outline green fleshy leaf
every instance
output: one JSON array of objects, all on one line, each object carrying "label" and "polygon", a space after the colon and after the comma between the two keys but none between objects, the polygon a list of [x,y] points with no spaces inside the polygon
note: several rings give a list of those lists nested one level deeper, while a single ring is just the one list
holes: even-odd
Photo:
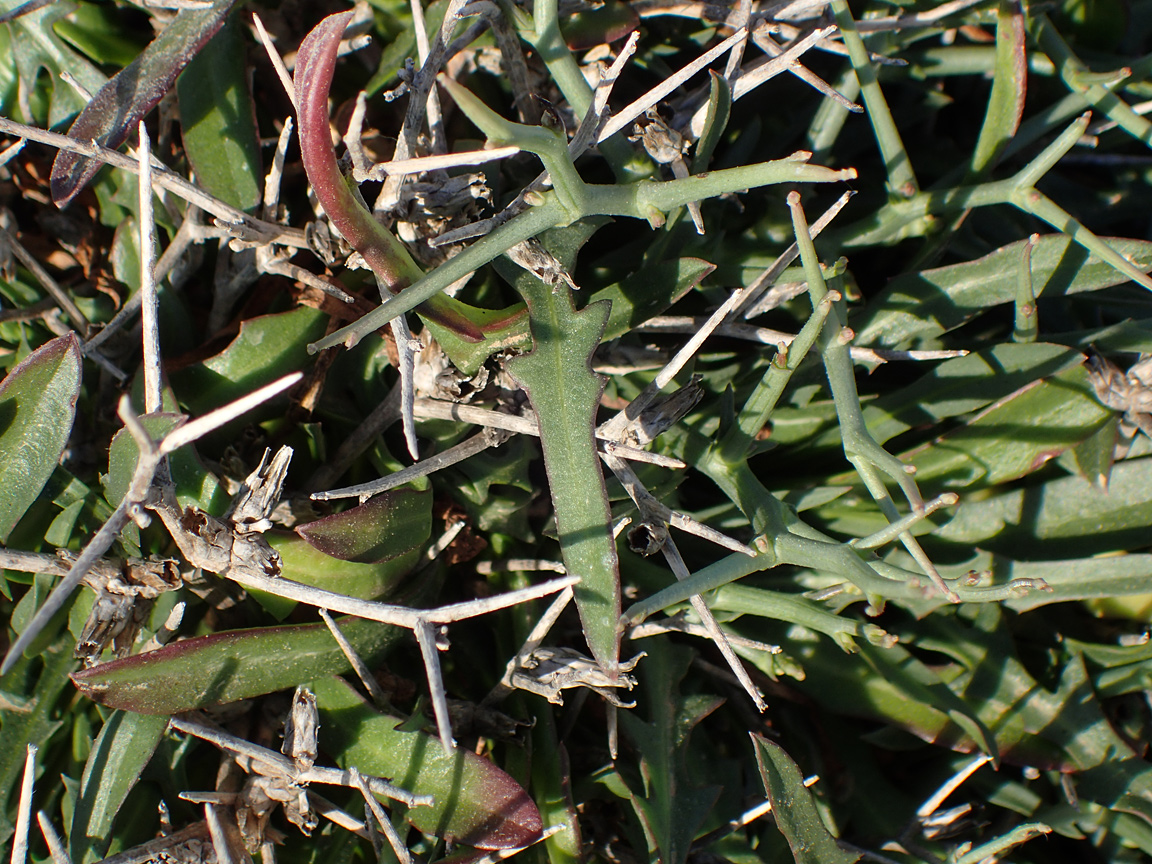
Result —
[{"label": "green fleshy leaf", "polygon": [[986,175],[999,159],[1005,148],[1019,128],[1027,92],[1027,63],[1023,14],[1018,7],[1008,2],[1000,2],[997,14],[995,74],[984,120],[971,160],[970,182]]},{"label": "green fleshy leaf", "polygon": [[320,551],[298,536],[272,531],[263,536],[281,556],[283,578],[364,600],[378,600],[389,594],[411,570],[420,558],[420,548],[414,548],[389,559],[374,563],[360,563],[340,560]]},{"label": "green fleshy leaf", "polygon": [[5,542],[20,519],[37,498],[58,463],[72,428],[80,383],[80,349],[75,335],[69,334],[52,340],[28,356],[0,382],[0,541]]},{"label": "green fleshy leaf", "polygon": [[1095,399],[1083,368],[1076,368],[1026,387],[983,412],[962,428],[901,457],[915,466],[918,483],[955,488],[998,484],[1023,477],[1037,470],[1043,463],[1085,440],[1101,428],[1112,414]]},{"label": "green fleshy leaf", "polygon": [[[222,632],[170,644],[154,651],[108,662],[72,675],[76,687],[93,700],[109,706],[140,713],[168,715],[296,687],[317,677],[351,671],[349,662],[324,624],[314,624]],[[398,628],[361,619],[343,618],[336,622],[357,653],[369,664],[378,663],[406,631]]]},{"label": "green fleshy leaf", "polygon": [[1145,547],[1152,518],[1152,502],[1147,494],[1152,485],[1152,458],[1121,461],[1114,466],[1106,493],[1080,477],[1063,477],[1025,488],[1011,489],[984,499],[962,500],[951,520],[933,535],[932,541],[969,549],[975,545],[1017,560],[1056,560]]},{"label": "green fleshy leaf", "polygon": [[414,793],[434,795],[434,805],[409,809],[405,817],[420,830],[448,840],[484,849],[516,848],[534,842],[542,832],[539,812],[529,795],[500,768],[466,750],[456,749],[448,756],[435,738],[418,731],[400,731],[401,718],[381,714],[364,702],[342,679],[324,678],[311,684],[321,713],[321,744],[343,768],[355,765],[363,773],[390,778],[392,782]]},{"label": "green fleshy leaf", "polygon": [[427,542],[431,533],[431,514],[432,496],[430,490],[397,489],[377,495],[357,507],[296,527],[296,533],[318,550],[329,556],[348,562],[372,564],[390,560],[411,551]]},{"label": "green fleshy leaf", "polygon": [[307,344],[323,334],[327,318],[322,312],[306,307],[301,307],[290,311],[248,319],[241,326],[239,335],[222,352],[198,364],[178,371],[171,376],[174,388],[183,404],[187,404],[194,414],[206,413],[292,372],[306,368],[315,360],[307,352]]}]

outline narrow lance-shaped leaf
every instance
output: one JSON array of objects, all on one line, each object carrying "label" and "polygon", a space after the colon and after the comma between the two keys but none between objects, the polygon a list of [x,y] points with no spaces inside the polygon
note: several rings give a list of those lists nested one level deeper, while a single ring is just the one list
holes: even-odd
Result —
[{"label": "narrow lance-shaped leaf", "polygon": [[992,88],[983,125],[972,157],[969,181],[985,175],[996,163],[1019,127],[1027,91],[1027,64],[1023,15],[1016,3],[1001,0],[997,13],[996,62]]},{"label": "narrow lance-shaped leaf", "polygon": [[[70,128],[69,135],[79,140],[92,141],[112,149],[119,147],[135,129],[137,124],[171,87],[176,78],[197,52],[221,27],[235,0],[217,0],[210,8],[181,10],[176,17],[142,53],[97,92]],[[56,206],[63,207],[73,199],[102,166],[100,161],[62,150],[55,159],[51,174],[51,193]]]},{"label": "narrow lance-shaped leaf", "polygon": [[9,372],[0,385],[0,542],[5,542],[16,524],[36,499],[58,463],[72,428],[81,374],[79,345],[75,335],[69,334],[52,340],[35,351]]},{"label": "narrow lance-shaped leaf", "polygon": [[593,437],[595,415],[605,381],[591,370],[590,357],[599,343],[610,313],[610,303],[598,302],[577,313],[567,289],[555,291],[537,279],[524,292],[534,344],[533,353],[512,359],[509,370],[524,385],[539,421],[543,453],[566,571],[583,579],[574,592],[585,634],[594,657],[611,669],[618,660],[620,599],[619,570],[605,485]]},{"label": "narrow lance-shaped leaf", "polygon": [[[348,672],[351,666],[325,624],[276,627],[218,633],[174,643],[154,651],[108,662],[73,674],[73,680],[79,690],[101,704],[145,714],[173,714],[292,688],[320,676]],[[360,619],[344,618],[337,622],[344,635],[367,664],[379,662],[405,630]]]},{"label": "narrow lance-shaped leaf", "polygon": [[107,719],[90,752],[81,781],[80,792],[74,808],[69,839],[71,860],[77,864],[98,860],[106,853],[111,837],[111,827],[118,811],[149,761],[168,724],[168,717],[116,711]]},{"label": "narrow lance-shaped leaf", "polygon": [[797,864],[852,864],[860,858],[860,854],[841,849],[822,821],[810,791],[804,786],[802,774],[797,766],[783,749],[776,744],[760,736],[752,734],[761,776],[777,825],[787,840]]}]

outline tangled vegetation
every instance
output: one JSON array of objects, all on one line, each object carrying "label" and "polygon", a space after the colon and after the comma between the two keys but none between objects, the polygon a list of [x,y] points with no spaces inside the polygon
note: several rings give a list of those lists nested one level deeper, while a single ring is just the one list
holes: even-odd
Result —
[{"label": "tangled vegetation", "polygon": [[1152,641],[1152,244],[1147,214],[1152,162],[1152,3],[1147,0],[779,0],[465,0],[284,3],[0,0],[0,607],[8,624],[0,689],[0,837],[18,861],[367,861],[698,862],[1138,862],[1152,855]]}]

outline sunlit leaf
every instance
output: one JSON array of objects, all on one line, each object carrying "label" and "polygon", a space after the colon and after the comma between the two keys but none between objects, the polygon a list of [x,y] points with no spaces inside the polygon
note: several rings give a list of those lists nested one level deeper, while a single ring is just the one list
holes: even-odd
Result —
[{"label": "sunlit leaf", "polygon": [[48,342],[13,368],[0,384],[0,541],[6,541],[16,524],[36,499],[58,462],[71,432],[80,385],[80,353],[78,340],[71,333]]}]

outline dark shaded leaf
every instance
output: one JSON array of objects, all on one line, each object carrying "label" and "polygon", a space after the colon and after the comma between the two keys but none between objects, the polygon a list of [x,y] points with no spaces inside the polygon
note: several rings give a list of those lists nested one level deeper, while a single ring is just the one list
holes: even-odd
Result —
[{"label": "dark shaded leaf", "polygon": [[106,854],[111,837],[112,824],[121,806],[149,761],[168,724],[168,717],[116,711],[106,721],[90,752],[80,784],[80,793],[75,805],[69,836],[69,854],[74,863],[97,861]]},{"label": "dark shaded leaf", "polygon": [[184,148],[195,172],[197,182],[207,191],[239,210],[249,211],[261,202],[262,178],[259,138],[248,81],[244,40],[239,22],[233,17],[200,51],[176,81]]},{"label": "dark shaded leaf", "polygon": [[608,0],[605,4],[579,11],[565,20],[561,28],[565,41],[572,50],[580,51],[589,49],[601,44],[614,42],[625,37],[638,28],[640,17],[630,5],[614,0]]},{"label": "dark shaded leaf", "polygon": [[646,644],[648,654],[640,667],[640,692],[650,722],[644,723],[633,712],[620,712],[621,726],[639,752],[644,788],[631,791],[631,801],[660,860],[669,864],[683,864],[706,817],[721,791],[719,787],[698,785],[688,769],[686,759],[691,733],[700,722],[723,704],[723,699],[704,695],[682,696],[679,688],[693,657],[689,651],[661,640]]},{"label": "dark shaded leaf", "polygon": [[810,791],[804,786],[802,773],[782,747],[753,732],[752,737],[762,780],[778,827],[787,840],[797,864],[854,864],[862,854],[841,849],[822,821]]}]

